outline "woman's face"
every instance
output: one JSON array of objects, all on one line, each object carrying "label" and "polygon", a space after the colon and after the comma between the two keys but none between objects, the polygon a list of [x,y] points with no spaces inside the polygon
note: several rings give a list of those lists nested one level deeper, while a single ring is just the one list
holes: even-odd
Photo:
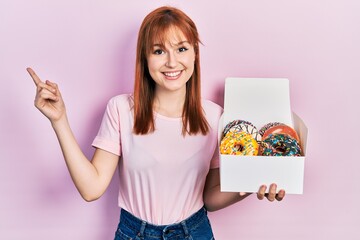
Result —
[{"label": "woman's face", "polygon": [[155,42],[147,58],[149,72],[152,78],[156,83],[156,91],[165,91],[169,92],[182,91],[186,92],[186,84],[194,72],[195,54],[194,48],[187,40],[182,32],[176,28],[171,28],[165,36],[166,41],[163,46],[160,42]]}]

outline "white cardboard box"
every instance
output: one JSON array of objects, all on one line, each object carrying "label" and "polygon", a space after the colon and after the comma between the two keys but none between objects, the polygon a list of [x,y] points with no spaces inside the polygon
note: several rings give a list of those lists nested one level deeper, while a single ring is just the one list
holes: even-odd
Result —
[{"label": "white cardboard box", "polygon": [[259,130],[264,125],[270,122],[281,122],[293,127],[297,132],[300,138],[303,156],[297,157],[244,156],[228,155],[220,155],[220,169],[221,191],[228,192],[257,192],[260,186],[265,183],[268,187],[272,182],[277,184],[277,190],[284,189],[287,194],[303,194],[304,167],[308,129],[300,117],[291,111],[289,88],[289,80],[284,78],[227,78],[225,82],[224,112],[220,120],[219,129],[219,141],[223,130],[228,122],[239,119],[248,121],[254,124]]}]

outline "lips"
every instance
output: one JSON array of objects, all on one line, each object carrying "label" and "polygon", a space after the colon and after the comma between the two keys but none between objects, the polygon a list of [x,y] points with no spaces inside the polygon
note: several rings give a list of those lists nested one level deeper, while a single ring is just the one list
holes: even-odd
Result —
[{"label": "lips", "polygon": [[167,72],[163,72],[164,75],[169,78],[177,78],[179,75],[180,77],[180,75],[182,71],[181,70],[179,71]]}]

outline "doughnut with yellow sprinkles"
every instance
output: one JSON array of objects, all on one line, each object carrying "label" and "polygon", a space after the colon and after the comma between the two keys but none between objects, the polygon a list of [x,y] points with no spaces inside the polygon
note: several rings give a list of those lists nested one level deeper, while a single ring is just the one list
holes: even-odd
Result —
[{"label": "doughnut with yellow sprinkles", "polygon": [[220,153],[222,154],[235,155],[247,155],[254,156],[258,155],[258,151],[259,147],[257,141],[248,133],[244,131],[229,131],[223,138],[221,141],[220,148]]}]

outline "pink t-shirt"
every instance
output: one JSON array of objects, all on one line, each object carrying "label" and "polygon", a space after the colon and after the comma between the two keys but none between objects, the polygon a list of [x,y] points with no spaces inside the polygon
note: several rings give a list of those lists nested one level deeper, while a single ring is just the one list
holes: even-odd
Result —
[{"label": "pink t-shirt", "polygon": [[120,185],[118,201],[120,207],[130,212],[134,215],[150,223],[158,225],[170,224],[182,221],[200,209],[203,205],[203,190],[207,174],[210,168],[219,168],[219,159],[217,133],[219,119],[222,113],[222,108],[211,101],[203,100],[202,105],[211,129],[206,136],[200,134],[193,136],[182,136],[182,118],[171,118],[155,113],[155,132],[144,135],[136,135],[132,133],[133,123],[132,96],[123,94],[112,98],[109,102],[98,134],[94,140],[93,146],[120,156],[119,167],[119,181]]}]

